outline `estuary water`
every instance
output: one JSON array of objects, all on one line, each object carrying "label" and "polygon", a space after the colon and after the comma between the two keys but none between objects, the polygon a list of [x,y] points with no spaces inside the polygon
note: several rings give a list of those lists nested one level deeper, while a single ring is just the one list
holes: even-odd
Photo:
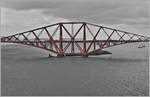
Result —
[{"label": "estuary water", "polygon": [[20,45],[12,44],[2,44],[1,47],[1,91],[2,95],[13,96],[61,96],[59,95],[66,96],[119,96],[123,95],[128,96],[136,96],[140,95],[140,96],[144,95],[145,96],[149,95],[149,58],[148,43],[145,43],[146,47],[142,48],[138,48],[139,43],[135,43],[133,44],[129,44],[113,47],[105,49],[113,54],[109,55],[93,56],[87,58],[75,57],[53,58],[48,58],[48,52],[43,50],[32,47]]}]

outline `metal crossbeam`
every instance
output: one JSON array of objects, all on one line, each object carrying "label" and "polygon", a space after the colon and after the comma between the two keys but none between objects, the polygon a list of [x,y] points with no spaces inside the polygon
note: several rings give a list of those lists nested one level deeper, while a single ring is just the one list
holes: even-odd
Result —
[{"label": "metal crossbeam", "polygon": [[[66,56],[80,55],[81,56],[86,57],[90,55],[95,55],[99,54],[98,51],[102,51],[103,49],[122,44],[140,42],[149,42],[150,38],[142,35],[135,34],[128,32],[115,29],[101,26],[89,23],[83,22],[60,22],[62,23],[58,23],[50,25],[43,27],[38,28],[28,31],[20,33],[19,33],[5,37],[1,37],[1,42],[12,43],[17,43],[31,46],[44,49],[56,54],[61,57]],[[40,32],[37,31],[41,30],[40,31]]]}]

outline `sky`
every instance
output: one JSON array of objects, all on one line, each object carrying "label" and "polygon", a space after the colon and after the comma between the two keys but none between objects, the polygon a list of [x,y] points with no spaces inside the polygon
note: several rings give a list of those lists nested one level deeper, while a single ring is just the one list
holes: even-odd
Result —
[{"label": "sky", "polygon": [[39,27],[59,22],[72,21],[83,21],[92,23],[104,26],[118,29],[126,31],[143,35],[150,36],[149,29],[149,0],[1,0],[1,36],[5,36],[10,35],[24,31],[30,30]]}]

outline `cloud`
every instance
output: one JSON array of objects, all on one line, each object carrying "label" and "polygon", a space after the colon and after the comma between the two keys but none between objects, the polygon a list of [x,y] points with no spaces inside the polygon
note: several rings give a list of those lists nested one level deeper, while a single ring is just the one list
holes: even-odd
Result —
[{"label": "cloud", "polygon": [[[9,14],[10,17],[7,16],[4,20],[6,20],[6,18],[10,18],[9,23],[9,28],[10,26],[13,13],[15,18],[19,17],[16,15],[19,15],[23,13],[26,23],[23,23],[22,27],[21,28],[28,22],[29,23],[28,25],[32,26],[36,24],[41,24],[49,23],[49,25],[51,21],[86,21],[99,24],[110,25],[114,26],[118,25],[122,27],[125,26],[124,28],[128,28],[126,30],[132,31],[134,29],[129,29],[132,27],[138,31],[145,31],[145,33],[148,33],[148,19],[149,21],[148,12],[148,0],[130,0],[130,2],[126,0],[12,0],[3,0],[2,5],[2,7],[4,7],[12,10]],[[18,19],[19,20],[23,19],[23,17]],[[26,20],[27,17],[32,17],[27,19]],[[8,23],[4,24],[6,25],[7,24],[8,26]],[[16,22],[14,21],[16,23],[17,23],[17,19]]]},{"label": "cloud", "polygon": [[70,1],[68,5],[61,6],[61,8],[57,8],[54,10],[49,9],[45,9],[43,12],[44,14],[49,15],[53,14],[54,16],[63,17],[61,18],[66,18],[74,20],[84,20],[97,23],[117,24],[119,24],[123,22],[122,20],[130,18],[131,19],[144,18],[148,18],[148,5],[147,7],[141,4],[142,5],[138,4],[137,5],[133,3],[134,4],[125,4],[119,3],[113,4],[115,3],[99,2],[86,2],[82,3],[78,2],[75,3]]},{"label": "cloud", "polygon": [[15,33],[21,32],[33,29],[39,27],[47,25],[58,22],[59,21],[69,21],[66,19],[61,18],[52,16],[46,16],[42,14],[41,10],[37,10],[23,11],[17,11],[12,9],[6,8],[2,8],[1,11],[2,11],[1,14],[2,12],[1,18],[2,22],[1,20],[1,31],[2,31],[1,35],[11,35]]},{"label": "cloud", "polygon": [[124,0],[125,1],[119,0],[77,0],[35,0],[29,0],[31,1],[25,0],[4,0],[2,4],[3,7],[9,8],[17,10],[29,10],[38,9],[43,10],[43,14],[50,16],[52,15],[58,17],[74,20],[81,20],[93,22],[98,23],[115,24],[119,24],[123,22],[127,19],[133,19],[144,18],[148,18],[148,0],[133,0],[129,2]]},{"label": "cloud", "polygon": [[55,9],[57,5],[61,6],[61,4],[63,5],[65,4],[62,4],[64,2],[60,2],[48,1],[47,0],[45,1],[41,0],[43,1],[35,0],[29,0],[31,1],[27,0],[7,0],[2,2],[2,7],[4,7],[17,10],[25,10],[40,9],[53,9],[54,8]]}]

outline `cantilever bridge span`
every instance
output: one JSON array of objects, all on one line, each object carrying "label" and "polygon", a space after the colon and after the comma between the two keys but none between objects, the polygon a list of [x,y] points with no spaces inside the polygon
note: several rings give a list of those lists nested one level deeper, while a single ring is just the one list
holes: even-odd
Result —
[{"label": "cantilever bridge span", "polygon": [[52,54],[52,53],[57,55],[58,57],[69,56],[81,56],[86,57],[90,55],[96,55],[107,54],[102,51],[106,48],[114,46],[128,43],[143,42],[149,42],[150,38],[142,35],[135,34],[128,32],[115,29],[97,25],[89,23],[83,22],[60,22],[62,23],[58,23],[42,27],[38,28],[28,31],[20,33],[19,33],[5,37],[1,37],[1,42],[11,43],[15,43],[32,46],[35,47],[47,50]]}]

